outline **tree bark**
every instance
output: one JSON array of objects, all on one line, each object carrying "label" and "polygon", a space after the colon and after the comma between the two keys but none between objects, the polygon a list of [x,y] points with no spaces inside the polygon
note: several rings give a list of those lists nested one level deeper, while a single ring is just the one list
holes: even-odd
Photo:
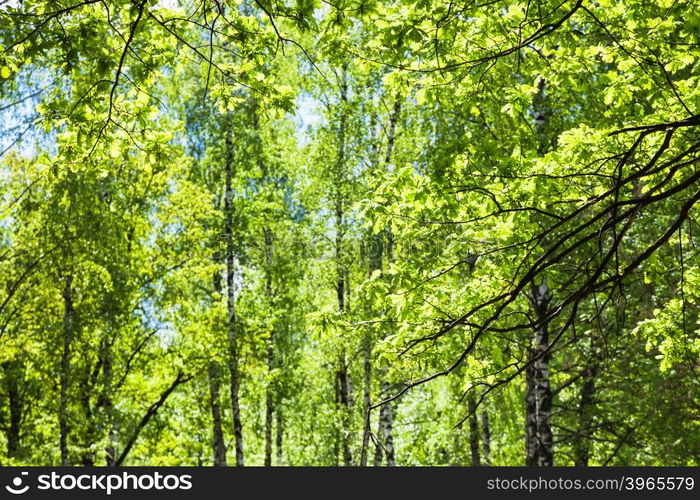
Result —
[{"label": "tree bark", "polygon": [[227,466],[226,448],[223,431],[220,400],[220,390],[221,376],[219,364],[215,362],[210,362],[208,369],[208,374],[210,398],[210,405],[212,417],[214,466]]},{"label": "tree bark", "polygon": [[113,386],[113,373],[112,344],[108,334],[103,340],[102,352],[103,362],[103,390],[99,404],[104,408],[108,429],[108,443],[105,449],[105,460],[107,466],[114,466],[116,459],[117,431],[116,416],[114,410],[114,404],[112,396]]},{"label": "tree bark", "polygon": [[471,459],[471,466],[480,466],[481,464],[479,441],[479,428],[478,417],[476,411],[476,396],[472,390],[469,394],[468,401],[469,411],[473,413],[469,419],[469,436]]},{"label": "tree bark", "polygon": [[340,358],[339,367],[337,374],[339,394],[340,410],[342,414],[341,423],[341,438],[343,462],[345,466],[352,466],[352,451],[351,446],[352,440],[351,417],[351,383],[349,379],[348,368],[344,351]]},{"label": "tree bark", "polygon": [[553,438],[550,423],[552,400],[552,395],[549,378],[549,355],[546,351],[548,344],[548,331],[547,316],[551,297],[546,284],[532,287],[531,296],[531,302],[536,312],[537,318],[537,325],[535,333],[534,351],[536,358],[533,363],[534,373],[534,382],[536,409],[537,466],[553,466]]},{"label": "tree bark", "polygon": [[367,452],[369,444],[370,430],[370,418],[371,392],[371,341],[368,334],[365,334],[363,349],[363,368],[364,374],[363,405],[364,427],[361,451],[360,466],[367,466]]},{"label": "tree bark", "polygon": [[395,141],[396,133],[396,129],[402,106],[402,96],[397,95],[394,102],[394,106],[390,118],[387,134],[387,149],[385,159],[385,166],[388,168],[391,162]]},{"label": "tree bark", "polygon": [[[340,424],[333,427],[333,448],[332,452],[333,462],[333,466],[338,467],[340,463],[339,456],[341,447],[342,435]],[[339,373],[336,369],[333,383],[334,406],[339,412],[341,408],[340,403],[340,390]]]},{"label": "tree bark", "polygon": [[[275,411],[275,399],[274,382],[271,377],[275,368],[275,328],[273,324],[270,329],[270,334],[267,340],[267,369],[270,376],[266,388],[265,441],[265,453],[264,464],[268,467],[272,465],[273,431],[273,419]],[[272,254],[273,236],[272,231],[268,228],[264,228],[265,250],[266,280],[266,296],[269,303],[272,304],[273,297],[272,286]]]},{"label": "tree bark", "polygon": [[283,447],[284,431],[282,409],[279,405],[276,410],[276,463],[281,466],[284,462],[283,459]]},{"label": "tree bark", "polygon": [[[392,402],[387,402],[380,407],[379,426],[379,442],[375,451],[375,465],[381,465],[382,461],[382,452],[386,455],[387,466],[395,466],[395,456],[393,444],[393,407]],[[394,260],[394,238],[390,228],[387,227],[385,231],[386,240],[385,244],[385,248],[387,260],[387,265],[391,265]],[[385,399],[389,397],[391,393],[391,386],[388,380],[384,379],[380,384],[380,395]],[[400,102],[397,98],[397,103],[395,106],[395,118],[392,118],[392,132],[390,136],[390,144],[393,149],[394,132],[393,132],[400,109]],[[388,165],[390,158],[389,154],[386,159]]]},{"label": "tree bark", "polygon": [[[211,361],[208,368],[208,378],[210,398],[210,408],[212,416],[212,449],[215,466],[227,466],[227,450],[223,430],[223,420],[221,414],[221,407],[220,390],[222,373],[220,364],[215,361]],[[218,271],[213,274],[213,287],[219,298],[222,294],[223,288],[222,284],[221,273]],[[222,253],[218,252],[214,256],[214,263],[218,265],[221,261]],[[221,208],[218,203],[216,209]]]},{"label": "tree bark", "polygon": [[[536,466],[538,454],[537,427],[537,400],[535,387],[535,368],[533,364],[529,364],[526,369],[525,413],[525,465],[529,467]],[[534,351],[528,348],[528,362],[534,358]]]},{"label": "tree bark", "polygon": [[588,466],[590,453],[589,438],[592,421],[592,416],[591,411],[594,403],[595,387],[595,383],[598,367],[596,362],[592,361],[585,368],[581,390],[578,409],[578,427],[574,442],[574,460],[575,466]]},{"label": "tree bark", "polygon": [[491,435],[488,412],[485,408],[482,413],[481,424],[482,422],[482,431],[483,453],[483,460],[485,465],[489,465],[491,463],[490,459],[491,449]]},{"label": "tree bark", "polygon": [[[362,466],[366,466],[371,426],[371,417],[370,413],[371,399],[372,372],[371,367],[372,344],[373,340],[371,334],[371,330],[366,330],[363,341],[363,362],[364,380],[363,403],[364,427],[360,464]],[[367,255],[369,263],[368,271],[370,279],[377,271],[382,271],[383,247],[383,234],[379,233],[368,238],[369,243],[367,251]],[[377,311],[370,311],[371,314]]]},{"label": "tree bark", "polygon": [[273,432],[273,420],[275,408],[272,390],[268,389],[266,391],[265,429],[265,450],[264,465],[268,467],[272,465]]},{"label": "tree bark", "polygon": [[[393,407],[391,403],[386,403],[380,407],[380,416],[379,420],[380,424],[380,436],[383,443],[383,449],[386,459],[386,466],[395,466],[395,458],[393,442]],[[390,393],[390,384],[386,381],[382,381],[381,393],[388,396]]]},{"label": "tree bark", "polygon": [[226,248],[225,252],[227,297],[227,327],[229,356],[228,365],[230,373],[230,390],[232,411],[233,429],[235,441],[236,466],[244,466],[242,423],[240,411],[239,393],[241,382],[239,370],[239,360],[236,328],[237,330],[235,307],[235,251],[233,237],[233,155],[232,132],[228,119],[225,124],[226,128],[225,137],[226,154],[225,163],[225,195],[224,199],[225,221],[225,234]]},{"label": "tree bark", "polygon": [[[383,460],[384,446],[382,436],[382,407],[380,407],[380,411],[379,418],[377,422],[377,429],[373,464],[376,468],[382,466]],[[382,384],[383,387],[383,381]]]},{"label": "tree bark", "polygon": [[[529,362],[526,372],[526,466],[553,466],[553,437],[550,423],[552,402],[552,393],[549,380],[549,355],[546,351],[548,344],[548,316],[551,294],[544,282],[540,285],[533,285],[531,289],[529,299],[536,316],[536,325],[532,345],[528,352]],[[533,112],[535,116],[535,134],[537,142],[537,156],[543,156],[548,152],[550,145],[547,129],[548,119],[551,113],[547,100],[545,79],[539,78],[538,91],[533,100]]]},{"label": "tree bark", "polygon": [[80,386],[79,399],[83,412],[83,419],[84,429],[82,433],[82,438],[83,442],[80,461],[83,466],[93,466],[95,457],[91,446],[95,439],[96,431],[91,398],[96,379],[101,369],[102,363],[102,359],[98,360],[93,368],[88,361],[90,357],[87,347],[83,349],[82,357],[85,362],[79,381]]},{"label": "tree bark", "polygon": [[[339,149],[335,167],[335,190],[333,194],[335,209],[335,230],[336,292],[339,312],[347,314],[349,309],[348,298],[348,271],[346,267],[344,250],[345,212],[345,195],[343,190],[346,162],[346,135],[348,108],[348,94],[347,65],[343,65],[340,87],[340,104],[341,102],[338,136]],[[352,465],[352,456],[351,445],[352,439],[351,416],[351,383],[344,348],[339,355],[336,376],[337,398],[341,417],[339,437],[341,442],[339,447],[342,451],[344,465],[348,466]]]}]

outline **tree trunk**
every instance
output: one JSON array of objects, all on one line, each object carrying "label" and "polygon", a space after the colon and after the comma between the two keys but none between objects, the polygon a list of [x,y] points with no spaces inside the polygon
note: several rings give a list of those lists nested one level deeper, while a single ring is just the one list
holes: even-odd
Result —
[{"label": "tree trunk", "polygon": [[479,444],[479,428],[478,417],[476,411],[476,397],[473,391],[470,391],[468,400],[469,412],[473,412],[469,419],[469,437],[471,457],[471,466],[480,466],[481,462]]},{"label": "tree trunk", "polygon": [[482,413],[482,419],[481,417],[482,427],[483,455],[483,460],[485,465],[490,465],[491,441],[491,435],[488,412],[485,408]]},{"label": "tree trunk", "polygon": [[[340,425],[335,425],[333,428],[333,448],[332,452],[333,462],[333,466],[338,467],[340,463],[339,457],[341,445],[340,444],[342,440],[342,434]],[[337,411],[340,411],[340,390],[339,373],[336,369],[333,381],[334,387],[333,386],[334,406]]]},{"label": "tree trunk", "polygon": [[[380,411],[379,418],[377,424],[377,429],[375,446],[374,459],[373,465],[376,467],[381,467],[383,462],[383,458],[384,446],[382,436],[382,417],[383,407],[380,407]],[[382,384],[383,387],[383,381]]]},{"label": "tree trunk", "polygon": [[[525,411],[525,465],[529,467],[536,466],[538,454],[537,425],[537,399],[535,387],[535,368],[533,364],[528,364],[526,371]],[[534,351],[528,348],[528,362],[534,358]]]},{"label": "tree trunk", "polygon": [[220,400],[220,389],[221,377],[219,364],[215,362],[210,362],[208,369],[208,374],[210,397],[210,404],[213,426],[213,442],[214,466],[227,466],[226,448],[223,431]]},{"label": "tree trunk", "polygon": [[583,378],[583,382],[580,395],[578,411],[578,427],[574,442],[574,460],[575,466],[588,466],[590,449],[589,442],[589,437],[592,421],[592,416],[591,412],[594,400],[595,390],[595,381],[598,369],[597,362],[591,362],[586,366]]},{"label": "tree trunk", "polygon": [[[351,441],[352,437],[351,424],[351,403],[349,374],[344,349],[338,360],[338,369],[336,374],[338,394],[339,410],[341,414],[341,429],[339,434],[344,464],[348,466],[352,465]],[[347,273],[343,260],[343,231],[344,219],[343,204],[341,199],[336,199],[336,237],[335,254],[337,269],[337,280],[336,287],[338,306],[338,312],[347,313],[348,306],[347,299]]]},{"label": "tree trunk", "polygon": [[279,405],[276,410],[276,464],[281,465],[284,463],[283,458],[283,443],[284,433],[283,420],[282,409]]},{"label": "tree trunk", "polygon": [[361,452],[360,466],[367,466],[367,450],[369,445],[370,429],[370,418],[371,392],[371,340],[367,333],[364,340],[363,352],[364,387],[363,390],[363,405],[364,427]]},{"label": "tree trunk", "polygon": [[98,375],[101,368],[101,360],[97,361],[95,366],[91,367],[89,361],[89,353],[87,348],[84,348],[82,356],[86,363],[83,369],[82,374],[79,380],[80,384],[80,389],[79,400],[81,404],[83,412],[83,422],[84,426],[83,437],[83,443],[81,453],[81,465],[86,466],[90,466],[94,465],[94,453],[91,446],[95,439],[96,430],[93,413],[91,397],[94,385],[94,381]]},{"label": "tree trunk", "polygon": [[[264,464],[268,467],[272,465],[273,431],[273,420],[275,409],[275,393],[274,389],[275,385],[272,379],[272,375],[275,368],[275,328],[273,324],[270,329],[270,333],[267,343],[267,368],[270,375],[266,388],[265,441],[265,453]],[[268,228],[264,228],[265,250],[266,276],[266,297],[271,306],[273,300],[272,285],[272,252],[273,236],[272,231]]]},{"label": "tree trunk", "polygon": [[532,287],[531,302],[537,314],[537,325],[535,335],[535,342],[534,351],[537,359],[533,362],[536,403],[537,451],[537,466],[553,466],[553,438],[550,423],[552,400],[552,394],[549,379],[549,355],[546,351],[548,344],[548,332],[547,315],[551,298],[546,284]]},{"label": "tree trunk", "polygon": [[[383,443],[383,450],[386,457],[386,466],[395,466],[395,459],[393,443],[393,407],[391,403],[386,403],[380,407],[380,438]],[[381,393],[386,395],[387,398],[390,393],[390,384],[385,380],[382,384]]]},{"label": "tree trunk", "polygon": [[275,407],[272,391],[269,387],[266,391],[266,400],[265,423],[265,450],[264,465],[269,468],[272,464],[273,420]]},{"label": "tree trunk", "polygon": [[[210,397],[210,407],[212,415],[212,442],[214,462],[214,466],[227,466],[227,450],[223,430],[223,420],[221,414],[220,385],[221,385],[221,367],[218,362],[213,361],[209,363],[208,372],[208,377]],[[220,296],[223,290],[221,275],[218,271],[213,274],[213,286],[216,293]],[[220,263],[222,254],[218,251],[214,256],[215,265]]]},{"label": "tree trunk", "polygon": [[[393,404],[389,402],[381,406],[380,411],[380,434],[384,452],[387,460],[387,466],[395,466],[395,456],[393,444]],[[385,247],[387,259],[387,265],[391,265],[394,261],[394,237],[389,227],[385,229],[386,237],[386,243]],[[390,144],[393,149],[394,134],[393,132],[400,110],[400,102],[397,98],[394,117],[391,124]],[[384,399],[388,398],[391,394],[391,386],[388,380],[384,379],[380,385],[380,391]],[[388,155],[386,160],[388,165],[391,156]],[[381,452],[381,447],[377,446]],[[379,460],[381,464],[381,454]],[[375,457],[375,465],[377,460]]]},{"label": "tree trunk", "polygon": [[[526,437],[527,443],[526,466],[553,466],[553,437],[550,423],[552,402],[552,395],[549,379],[549,355],[546,351],[548,344],[548,316],[551,294],[544,282],[540,285],[532,285],[529,298],[530,303],[536,314],[536,326],[532,346],[529,352],[529,364],[526,373]],[[537,143],[537,156],[543,156],[548,152],[550,145],[547,129],[547,124],[551,111],[546,93],[546,81],[540,77],[538,84],[538,91],[533,100],[533,113],[535,117],[535,132]]]},{"label": "tree trunk", "polygon": [[232,186],[233,170],[233,156],[232,133],[230,125],[227,120],[226,125],[225,195],[224,201],[225,217],[226,265],[227,307],[227,318],[229,357],[228,365],[231,377],[230,382],[233,428],[235,441],[236,461],[236,466],[244,466],[242,425],[240,412],[239,393],[241,382],[240,378],[236,327],[235,300],[235,264],[233,234],[233,190]]},{"label": "tree trunk", "polygon": [[103,366],[103,390],[99,404],[104,408],[108,430],[108,442],[105,451],[105,460],[107,466],[114,466],[116,458],[117,434],[113,398],[112,400],[113,383],[113,372],[112,345],[109,337],[107,334],[103,340],[102,350]]},{"label": "tree trunk", "polygon": [[346,361],[345,353],[343,352],[340,358],[340,365],[337,374],[339,393],[340,410],[342,414],[341,425],[341,435],[343,462],[345,466],[352,466],[352,451],[351,446],[352,440],[351,417],[351,383],[349,379],[348,368]]},{"label": "tree trunk", "polygon": [[[387,466],[395,466],[395,460],[393,442],[393,410],[392,403],[388,402],[380,406],[377,443],[375,449],[374,466],[381,466],[385,455],[387,462]],[[386,241],[385,248],[387,259],[387,264],[391,264],[394,258],[393,253],[393,236],[388,227],[385,231]],[[388,380],[384,379],[380,384],[380,397],[384,399],[389,398],[391,391],[391,386]],[[393,131],[390,137],[390,144],[393,144]],[[395,124],[395,120],[392,119],[392,128]],[[387,163],[390,157],[387,156]]]},{"label": "tree trunk", "polygon": [[[348,109],[348,95],[347,64],[343,64],[340,86],[340,112],[337,143],[339,147],[334,170],[334,190],[332,195],[334,200],[335,234],[336,293],[339,313],[348,315],[349,311],[349,273],[345,260],[344,242],[345,222],[345,192],[343,188],[345,183],[346,159],[346,141]],[[351,444],[353,439],[352,422],[352,383],[349,372],[344,348],[338,357],[336,376],[336,398],[339,404],[340,422],[340,429],[337,436],[341,442],[336,448],[342,449],[343,463],[347,466],[352,465],[352,455]]]},{"label": "tree trunk", "polygon": [[396,132],[396,127],[400,114],[402,106],[402,96],[397,95],[394,102],[394,106],[392,114],[390,117],[389,125],[387,133],[387,149],[385,159],[385,166],[388,168],[391,162],[395,142]]},{"label": "tree trunk", "polygon": [[106,466],[116,466],[117,449],[118,439],[118,434],[119,426],[112,410],[112,416],[109,427],[109,442],[106,449]]},{"label": "tree trunk", "polygon": [[61,360],[60,387],[59,414],[60,447],[61,463],[62,466],[70,465],[68,450],[68,438],[69,430],[67,401],[68,403],[68,391],[70,376],[70,364],[71,350],[74,331],[74,309],[72,295],[72,287],[73,275],[67,275],[63,292],[64,306],[63,329],[63,350]]},{"label": "tree trunk", "polygon": [[[377,440],[375,445],[374,466],[377,467],[382,466],[386,457],[386,466],[395,466],[395,458],[393,444],[393,405],[389,402],[381,405],[380,408],[378,423]],[[387,380],[383,380],[380,385],[380,398],[387,399],[391,394],[391,386]]]},{"label": "tree trunk", "polygon": [[[372,341],[371,330],[366,330],[363,342],[363,359],[364,381],[363,406],[364,426],[360,465],[366,467],[371,425],[371,417],[370,413],[371,397],[372,372],[371,367]],[[368,272],[370,278],[378,271],[382,271],[383,247],[383,234],[379,233],[368,238],[369,243],[367,253],[369,264]],[[371,313],[376,313],[376,311],[368,311]]]}]

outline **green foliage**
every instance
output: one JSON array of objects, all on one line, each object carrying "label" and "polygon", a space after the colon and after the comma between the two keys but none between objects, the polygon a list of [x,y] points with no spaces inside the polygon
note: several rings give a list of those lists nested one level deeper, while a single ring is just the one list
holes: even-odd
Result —
[{"label": "green foliage", "polygon": [[[547,354],[556,465],[699,465],[700,423],[697,402],[700,349],[698,222],[700,131],[700,16],[693,0],[510,1],[460,5],[428,0],[319,2],[314,0],[212,2],[168,1],[21,0],[0,5],[0,443],[2,464],[212,465],[215,456],[217,405],[226,460],[235,463],[235,443],[242,440],[246,464],[325,465],[392,463],[390,442],[398,465],[471,465],[469,425],[477,424],[482,464],[521,465],[525,461],[526,378],[537,330],[548,328]],[[549,310],[537,312],[531,288],[546,284],[553,297]],[[240,412],[242,437],[234,436],[234,414]]]}]

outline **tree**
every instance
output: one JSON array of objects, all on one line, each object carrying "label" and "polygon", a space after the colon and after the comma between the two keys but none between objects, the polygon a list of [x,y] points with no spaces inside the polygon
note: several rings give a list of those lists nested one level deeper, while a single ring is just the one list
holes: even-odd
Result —
[{"label": "tree", "polygon": [[700,20],[689,1],[540,0],[458,5],[433,1],[344,2],[240,0],[236,2],[20,0],[0,4],[0,461],[12,465],[530,465],[696,465],[700,450],[698,424],[698,233]]}]

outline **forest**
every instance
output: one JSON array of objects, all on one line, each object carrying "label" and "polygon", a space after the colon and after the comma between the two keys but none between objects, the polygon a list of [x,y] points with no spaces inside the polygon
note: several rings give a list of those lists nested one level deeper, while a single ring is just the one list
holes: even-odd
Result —
[{"label": "forest", "polygon": [[700,466],[700,1],[682,0],[0,0],[0,464],[58,466],[640,466]]}]

